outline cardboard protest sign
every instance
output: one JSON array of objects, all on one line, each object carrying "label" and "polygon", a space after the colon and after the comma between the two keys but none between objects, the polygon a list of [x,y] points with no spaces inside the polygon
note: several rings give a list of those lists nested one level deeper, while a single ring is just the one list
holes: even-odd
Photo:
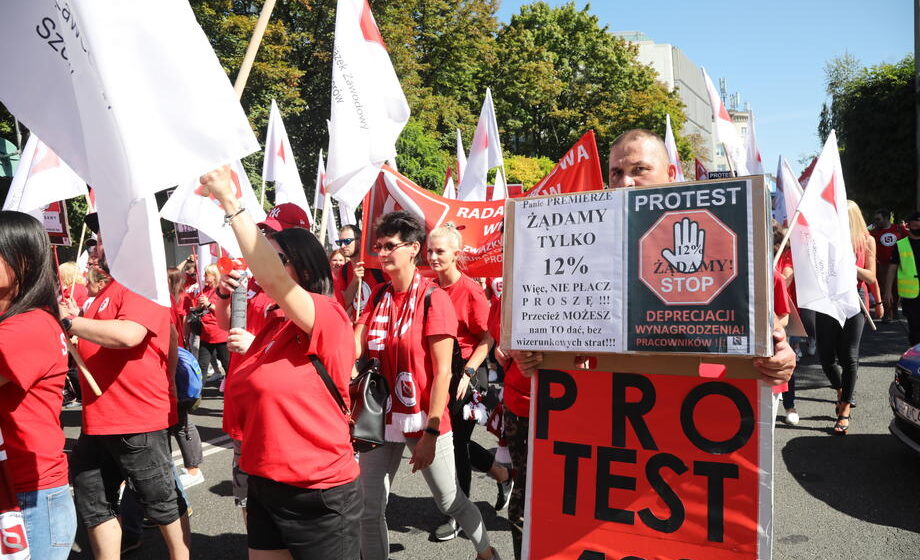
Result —
[{"label": "cardboard protest sign", "polygon": [[71,240],[69,234],[69,221],[65,202],[61,201],[57,201],[50,204],[41,210],[43,226],[48,233],[51,244],[61,246],[71,246]]},{"label": "cardboard protest sign", "polygon": [[503,310],[503,346],[510,349],[593,354],[678,354],[714,356],[763,356],[772,354],[770,315],[772,291],[769,261],[767,195],[761,176],[656,187],[641,187],[511,200],[506,201],[506,257],[513,264],[505,267],[506,304]]},{"label": "cardboard protest sign", "polygon": [[750,186],[745,180],[712,184],[685,185],[633,190],[626,193],[628,241],[627,248],[627,348],[634,351],[723,353],[753,355],[754,305],[753,228]]},{"label": "cardboard protest sign", "polygon": [[600,560],[625,559],[748,560],[771,557],[773,421],[770,388],[753,379],[712,380],[689,376],[540,370],[533,385],[523,557],[533,559]]}]

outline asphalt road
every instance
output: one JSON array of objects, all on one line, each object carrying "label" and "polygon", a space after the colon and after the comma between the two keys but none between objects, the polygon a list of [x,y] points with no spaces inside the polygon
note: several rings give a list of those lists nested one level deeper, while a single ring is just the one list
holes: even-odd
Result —
[{"label": "asphalt road", "polygon": [[[920,457],[905,449],[887,430],[891,417],[887,396],[895,361],[907,345],[904,323],[879,324],[879,332],[866,331],[862,344],[863,356],[856,393],[858,404],[852,414],[850,433],[844,437],[832,435],[835,396],[814,358],[805,357],[798,370],[797,407],[802,422],[793,428],[777,422],[775,453],[774,559],[779,560],[822,560],[839,558],[897,560],[920,559]],[[245,530],[240,512],[234,507],[229,476],[231,452],[220,426],[222,401],[216,389],[206,388],[202,405],[193,415],[205,444],[205,482],[188,490],[192,505],[193,559],[246,559]],[[428,535],[441,521],[422,478],[403,468],[396,477],[388,509],[392,560],[470,559],[473,549],[463,537],[444,543],[430,542]],[[483,514],[494,544],[506,558],[512,558],[509,526],[503,512],[497,516],[490,505],[495,499],[495,485],[483,475],[474,473],[473,497]],[[139,560],[167,558],[164,543],[156,530],[146,530],[142,548],[124,558]],[[65,410],[62,415],[70,447],[79,432],[80,410]],[[72,553],[71,559],[91,559],[85,533],[79,532],[76,544],[86,550]],[[494,439],[481,428],[475,436],[485,447],[494,447]]]}]

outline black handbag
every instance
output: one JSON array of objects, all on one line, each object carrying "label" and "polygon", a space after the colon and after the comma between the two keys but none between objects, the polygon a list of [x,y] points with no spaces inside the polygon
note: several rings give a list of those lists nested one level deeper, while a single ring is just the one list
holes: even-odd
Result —
[{"label": "black handbag", "polygon": [[370,359],[362,369],[361,373],[349,383],[349,394],[352,406],[351,410],[348,409],[342,397],[321,361],[317,356],[311,354],[310,359],[329,391],[349,422],[353,449],[357,452],[366,452],[384,444],[386,406],[389,395],[389,387],[387,381],[379,372],[380,364],[376,358]]}]

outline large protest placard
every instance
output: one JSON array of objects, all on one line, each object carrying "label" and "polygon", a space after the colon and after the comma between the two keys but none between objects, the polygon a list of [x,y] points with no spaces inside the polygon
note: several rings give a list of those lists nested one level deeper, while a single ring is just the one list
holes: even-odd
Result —
[{"label": "large protest placard", "polygon": [[42,223],[49,236],[50,243],[53,245],[64,246],[72,246],[69,230],[69,222],[65,201],[57,201],[50,204],[41,210]]},{"label": "large protest placard", "polygon": [[656,187],[642,187],[511,200],[506,201],[506,256],[513,264],[505,267],[506,304],[504,314],[503,346],[512,349],[594,354],[673,354],[719,356],[763,356],[772,354],[770,321],[772,289],[769,262],[767,195],[761,176]]},{"label": "large protest placard", "polygon": [[711,380],[688,376],[606,372],[540,370],[533,385],[523,557],[532,559],[601,560],[763,560],[771,557],[773,419],[770,388],[755,379]]}]

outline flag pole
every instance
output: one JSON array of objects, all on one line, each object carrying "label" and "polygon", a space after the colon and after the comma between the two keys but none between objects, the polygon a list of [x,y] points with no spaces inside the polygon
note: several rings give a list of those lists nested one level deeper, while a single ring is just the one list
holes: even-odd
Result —
[{"label": "flag pole", "polygon": [[328,213],[331,208],[331,202],[329,193],[324,194],[324,202],[323,211],[321,217],[320,227],[319,238],[320,243],[325,247],[327,225],[328,223]]},{"label": "flag pole", "polygon": [[775,269],[784,250],[798,221],[800,213],[799,209],[796,209],[786,233],[783,238],[774,256],[773,267]]},{"label": "flag pole", "polygon": [[874,332],[877,328],[865,304],[865,303],[861,297],[859,297],[860,305],[862,311],[865,315],[867,319],[868,323],[870,327]]},{"label": "flag pole", "polygon": [[728,151],[724,142],[721,142],[729,168],[729,170],[732,174],[732,176],[737,177],[737,172],[735,171],[731,156]]},{"label": "flag pole", "polygon": [[264,178],[263,176],[261,183],[260,204],[260,205],[264,209],[266,189],[266,183]]},{"label": "flag pole", "polygon": [[237,95],[238,99],[242,97],[242,93],[247,81],[258,50],[275,4],[275,0],[266,0],[262,8],[242,63],[234,84],[234,89]]}]

